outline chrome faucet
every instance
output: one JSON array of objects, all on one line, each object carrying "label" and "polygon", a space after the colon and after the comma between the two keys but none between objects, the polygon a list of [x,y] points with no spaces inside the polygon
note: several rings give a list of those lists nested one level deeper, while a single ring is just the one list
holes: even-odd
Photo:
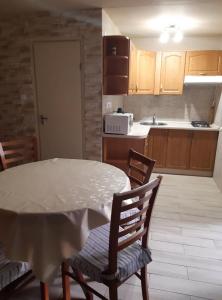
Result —
[{"label": "chrome faucet", "polygon": [[156,123],[156,115],[154,113],[152,120],[153,118],[153,125],[157,124]]}]

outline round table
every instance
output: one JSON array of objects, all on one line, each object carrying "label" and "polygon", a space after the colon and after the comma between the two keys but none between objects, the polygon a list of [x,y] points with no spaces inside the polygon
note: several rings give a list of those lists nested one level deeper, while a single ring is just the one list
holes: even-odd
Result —
[{"label": "round table", "polygon": [[53,159],[31,163],[9,169],[0,173],[0,239],[4,244],[7,257],[12,260],[20,260],[29,262],[33,271],[37,278],[44,282],[50,281],[56,273],[63,260],[71,256],[81,250],[85,243],[91,229],[103,225],[109,221],[112,204],[113,193],[126,191],[130,189],[130,183],[128,178],[124,172],[113,166],[99,162],[86,160],[64,159]]}]

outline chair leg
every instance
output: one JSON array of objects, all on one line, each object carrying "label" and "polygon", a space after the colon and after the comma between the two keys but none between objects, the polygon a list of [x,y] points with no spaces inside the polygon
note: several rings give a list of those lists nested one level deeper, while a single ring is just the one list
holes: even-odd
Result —
[{"label": "chair leg", "polygon": [[76,270],[74,271],[75,273],[75,277],[77,278],[80,285],[86,297],[86,300],[93,300],[93,294],[89,291],[82,285],[80,284],[82,283],[86,283],[86,282],[81,272],[80,272]]},{"label": "chair leg", "polygon": [[66,275],[67,270],[68,272],[69,267],[66,265],[68,264],[62,263],[62,267],[61,265],[62,271],[62,278],[63,294],[63,300],[69,300],[71,299],[70,294],[70,281],[69,276]]},{"label": "chair leg", "polygon": [[109,299],[112,300],[118,300],[118,289],[117,284],[113,283],[115,284],[113,284],[110,286],[109,287]]},{"label": "chair leg", "polygon": [[141,282],[142,292],[143,300],[149,300],[148,289],[148,281],[146,280],[148,280],[147,276],[148,278],[147,273],[147,266],[145,266],[145,267],[141,269]]}]

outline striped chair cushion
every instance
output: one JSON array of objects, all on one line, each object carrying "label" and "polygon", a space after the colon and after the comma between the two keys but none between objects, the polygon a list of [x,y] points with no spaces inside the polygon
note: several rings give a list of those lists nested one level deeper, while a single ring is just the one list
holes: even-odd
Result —
[{"label": "striped chair cushion", "polygon": [[[134,215],[140,211],[138,208],[135,208],[128,210],[121,213],[121,219],[127,218]],[[137,218],[130,221],[126,224],[123,226],[128,226],[133,224],[141,220],[140,219],[138,216]]]},{"label": "striped chair cushion", "polygon": [[105,274],[108,264],[109,235],[110,229],[110,224],[106,224],[91,231],[84,248],[80,251],[78,255],[72,258],[68,261],[75,271],[76,268],[93,280],[98,282],[102,282],[105,280],[109,280],[116,279],[122,281],[128,277],[136,272],[147,264],[151,262],[151,253],[149,249],[143,249],[139,243],[135,243],[129,247],[119,252],[118,255],[117,271],[116,274],[109,275]]},{"label": "striped chair cushion", "polygon": [[28,263],[20,262],[13,262],[6,259],[4,254],[2,245],[0,243],[0,290],[1,290],[9,284],[13,282],[13,281],[17,279],[28,271],[30,270]]},{"label": "striped chair cushion", "polygon": [[[137,208],[133,208],[129,210],[125,211],[121,213],[121,219],[126,218],[132,216],[140,211],[139,208],[135,207]],[[134,219],[133,220],[128,222],[128,223],[124,225],[124,227],[130,225],[134,224],[134,223],[139,221],[140,220],[139,216],[138,218]],[[129,201],[131,201],[132,204],[135,201],[133,200],[137,201],[140,200],[136,197],[137,198],[133,198],[130,200],[128,200],[127,199],[128,203],[124,202],[127,204],[131,204],[130,203]],[[151,193],[149,192],[145,195],[151,195]]]}]

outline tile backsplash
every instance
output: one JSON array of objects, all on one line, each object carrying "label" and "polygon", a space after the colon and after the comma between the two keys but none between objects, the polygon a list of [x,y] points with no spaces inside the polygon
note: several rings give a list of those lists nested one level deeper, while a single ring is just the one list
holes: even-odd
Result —
[{"label": "tile backsplash", "polygon": [[170,95],[161,95],[157,96],[151,95],[142,95],[124,96],[124,109],[125,111],[134,113],[134,118],[136,122],[144,118],[148,118],[155,114],[160,119],[184,121],[199,120],[209,120],[210,108],[215,96],[216,86],[212,85],[190,85],[184,87],[183,95],[178,96]]}]

